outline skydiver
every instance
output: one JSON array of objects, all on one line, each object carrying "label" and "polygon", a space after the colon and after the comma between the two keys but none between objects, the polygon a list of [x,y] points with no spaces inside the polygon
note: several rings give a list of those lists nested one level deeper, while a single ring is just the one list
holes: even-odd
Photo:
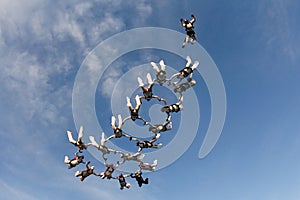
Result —
[{"label": "skydiver", "polygon": [[177,93],[181,94],[182,96],[182,93],[186,91],[188,89],[192,87],[196,84],[196,81],[191,78],[188,78],[186,82],[182,83],[174,88],[174,92]]},{"label": "skydiver", "polygon": [[117,178],[119,181],[120,184],[120,188],[122,191],[125,187],[129,189],[130,187],[130,183],[127,183],[125,179],[126,178],[130,176],[132,174],[129,174],[123,175],[121,172]]},{"label": "skydiver", "polygon": [[105,146],[105,143],[106,141],[104,132],[102,132],[101,141],[100,140],[100,145],[96,142],[94,136],[89,136],[90,142],[91,140],[91,145],[95,147],[100,151],[102,152],[102,157],[104,160],[105,161],[108,159],[103,156],[106,154],[112,153],[110,152],[116,153],[116,151],[108,148],[108,147]]},{"label": "skydiver", "polygon": [[167,82],[166,81],[166,65],[165,65],[163,60],[162,59],[159,63],[159,64],[161,68],[161,69],[158,67],[156,63],[152,62],[149,63],[153,66],[153,68],[156,73],[156,77],[155,81],[159,83],[162,87],[163,83]]},{"label": "skydiver", "polygon": [[176,113],[182,110],[183,110],[183,104],[182,106],[183,96],[181,96],[180,95],[179,100],[177,103],[170,105],[165,106],[161,108],[162,113],[163,112],[165,112],[169,115],[167,116],[170,116],[170,113],[176,112]]},{"label": "skydiver", "polygon": [[[176,87],[178,83],[182,81],[185,78],[189,76],[189,78],[192,78],[192,74],[193,72],[197,67],[199,65],[199,61],[196,60],[192,66],[191,68],[190,66],[192,62],[191,58],[188,55],[186,58],[187,62],[185,67],[177,73],[173,74],[168,81],[169,86],[171,84]],[[178,80],[177,82],[172,82],[174,83],[170,82],[175,78],[179,79]]]},{"label": "skydiver", "polygon": [[141,78],[139,77],[137,77],[139,85],[142,89],[143,93],[144,96],[140,98],[144,98],[148,101],[150,101],[153,97],[152,88],[154,84],[154,83],[150,74],[151,73],[147,73],[148,87],[145,87],[145,86]]},{"label": "skydiver", "polygon": [[67,164],[68,164],[68,169],[70,169],[74,167],[75,167],[81,163],[85,164],[84,160],[83,162],[84,157],[83,155],[79,156],[77,151],[74,158],[70,160],[68,156],[65,156],[64,163]]},{"label": "skydiver", "polygon": [[130,98],[128,97],[126,97],[127,103],[127,107],[129,108],[130,112],[130,116],[124,119],[123,123],[129,119],[130,117],[134,122],[137,119],[139,119],[143,121],[145,125],[146,121],[142,118],[140,117],[138,113],[141,105],[140,97],[137,94],[135,98],[136,102],[136,106],[134,109],[130,101]]},{"label": "skydiver", "polygon": [[105,164],[106,168],[107,167],[105,171],[100,174],[100,178],[102,179],[106,178],[109,179],[113,178],[112,175],[112,174],[118,166],[118,164],[115,165],[111,164]]},{"label": "skydiver", "polygon": [[192,19],[189,21],[186,19],[181,18],[180,21],[181,26],[185,28],[186,33],[186,37],[182,46],[183,49],[186,45],[186,44],[190,42],[192,44],[194,44],[196,41],[196,36],[194,31],[194,27],[193,25],[196,20],[195,14],[194,16],[193,14],[191,15]]},{"label": "skydiver", "polygon": [[155,98],[159,101],[163,101],[165,105],[166,103],[167,102],[163,99],[155,95],[153,95],[152,88],[154,84],[154,83],[150,74],[151,73],[147,73],[146,78],[147,76],[148,83],[148,87],[145,87],[145,86],[141,78],[139,77],[137,78],[138,80],[139,85],[141,88],[143,92],[143,95],[145,95],[139,98],[144,98],[148,101],[149,101],[153,98]]},{"label": "skydiver", "polygon": [[134,161],[141,162],[145,155],[143,154],[140,153],[142,152],[138,152],[134,154],[130,153],[126,153],[120,152],[120,158],[124,159],[120,162],[117,163],[120,165],[126,162],[127,161],[132,160]]},{"label": "skydiver", "polygon": [[149,122],[145,123],[148,125],[149,125],[149,131],[150,131],[156,134],[157,133],[164,132],[172,129],[172,122],[170,120],[170,116],[171,118],[170,114],[164,124],[159,124],[153,125]]},{"label": "skydiver", "polygon": [[111,121],[111,126],[114,132],[114,135],[111,136],[106,139],[106,141],[107,141],[113,138],[119,138],[123,136],[130,137],[129,135],[123,133],[122,129],[122,125],[123,123],[121,115],[119,113],[118,118],[118,126],[116,126],[116,120],[115,116],[112,116]]},{"label": "skydiver", "polygon": [[133,176],[133,173],[130,174],[131,178],[135,178],[138,183],[139,187],[143,186],[141,185],[144,184],[148,184],[149,180],[148,182],[148,178],[147,178],[144,180],[142,176],[142,172],[138,170],[137,170]]},{"label": "skydiver", "polygon": [[99,174],[95,173],[94,170],[94,166],[88,167],[90,166],[88,166],[90,162],[89,160],[86,164],[86,168],[88,169],[81,171],[76,171],[75,175],[76,177],[80,177],[80,180],[83,181],[84,179],[92,174],[97,175],[95,176],[99,176]]},{"label": "skydiver", "polygon": [[82,150],[87,149],[88,146],[92,144],[88,143],[86,144],[82,141],[83,133],[83,126],[80,126],[78,134],[78,138],[77,141],[74,140],[72,136],[72,132],[71,131],[67,131],[68,138],[70,143],[71,143],[77,147],[79,152],[82,153]]},{"label": "skydiver", "polygon": [[140,162],[139,164],[140,170],[145,170],[154,171],[158,164],[157,165],[157,160],[154,160],[153,164]]},{"label": "skydiver", "polygon": [[140,152],[143,150],[141,149],[148,148],[158,148],[162,146],[162,143],[154,144],[153,143],[157,141],[157,140],[160,136],[159,132],[158,134],[154,134],[156,135],[151,139],[153,140],[147,141],[142,141],[136,138],[132,138],[132,137],[129,139],[137,141],[136,145],[139,146],[138,152]]}]

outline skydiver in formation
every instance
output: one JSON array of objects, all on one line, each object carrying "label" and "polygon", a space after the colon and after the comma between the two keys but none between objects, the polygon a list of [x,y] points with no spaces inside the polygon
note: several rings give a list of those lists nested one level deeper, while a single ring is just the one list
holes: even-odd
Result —
[{"label": "skydiver in formation", "polygon": [[[185,78],[189,76],[189,78],[192,78],[192,74],[195,69],[196,69],[199,64],[199,61],[196,60],[192,66],[191,68],[190,66],[192,62],[191,58],[189,57],[191,56],[187,56],[186,58],[187,62],[185,67],[177,73],[174,74],[170,77],[169,82],[168,84],[170,85],[171,84],[176,87],[178,83],[182,81]],[[177,82],[172,82],[174,83],[170,82],[175,78],[179,79],[178,80]]]},{"label": "skydiver in formation", "polygon": [[153,62],[151,62],[149,63],[153,66],[153,70],[154,70],[156,74],[156,78],[155,81],[159,83],[162,87],[163,83],[167,82],[166,81],[166,65],[165,65],[163,60],[162,59],[159,63],[159,64],[161,68],[159,68],[157,64]]},{"label": "skydiver in formation", "polygon": [[129,174],[123,175],[121,172],[117,178],[119,181],[120,184],[120,188],[122,191],[125,187],[129,189],[130,187],[130,183],[127,183],[125,179],[126,178],[130,176],[132,174]]},{"label": "skydiver in formation", "polygon": [[154,134],[156,135],[151,139],[153,140],[147,141],[142,141],[136,138],[132,138],[132,137],[129,139],[137,141],[137,144],[135,145],[139,146],[138,152],[140,152],[143,150],[141,149],[148,148],[158,148],[162,146],[162,143],[154,144],[153,143],[157,141],[157,140],[160,136],[159,132],[158,134]]},{"label": "skydiver in formation", "polygon": [[196,84],[196,81],[189,77],[186,82],[182,83],[179,85],[175,86],[174,90],[173,90],[175,93],[179,93],[180,95],[188,89],[192,87]]},{"label": "skydiver in formation", "polygon": [[150,101],[153,97],[152,86],[153,88],[154,83],[150,74],[151,73],[147,73],[147,77],[146,75],[148,82],[148,87],[145,87],[145,86],[141,78],[139,77],[137,77],[139,85],[141,88],[143,92],[143,94],[144,96],[140,98],[144,98],[148,101]]},{"label": "skydiver in formation", "polygon": [[100,144],[98,144],[95,140],[94,136],[89,136],[90,142],[91,140],[91,145],[95,147],[100,151],[102,152],[102,157],[105,161],[108,159],[103,156],[106,154],[112,153],[110,152],[116,153],[116,151],[108,148],[108,147],[105,146],[105,143],[106,141],[104,132],[102,132]]},{"label": "skydiver in formation", "polygon": [[170,116],[170,113],[176,112],[176,113],[182,110],[183,110],[183,104],[182,106],[183,96],[181,96],[180,95],[179,100],[177,103],[165,106],[161,108],[162,113],[163,112],[165,112],[169,115],[167,116]]},{"label": "skydiver in formation", "polygon": [[154,133],[154,134],[167,131],[172,129],[172,122],[170,121],[171,115],[169,115],[167,119],[164,123],[165,124],[159,124],[153,125],[149,122],[145,123],[148,125],[149,125],[149,129],[148,130]]},{"label": "skydiver in formation", "polygon": [[83,133],[83,126],[80,126],[78,134],[78,138],[77,141],[74,140],[72,136],[72,132],[71,131],[67,131],[68,138],[70,143],[71,143],[77,147],[79,152],[82,153],[82,150],[86,149],[89,145],[91,145],[90,143],[86,144],[82,141]]},{"label": "skydiver in formation", "polygon": [[155,98],[159,101],[163,101],[166,106],[166,101],[163,99],[155,95],[153,95],[152,88],[154,84],[154,83],[150,74],[151,73],[147,73],[146,78],[147,76],[148,83],[148,87],[145,87],[145,86],[141,78],[139,77],[137,78],[138,80],[139,85],[141,88],[143,92],[143,94],[144,96],[139,97],[142,98],[143,98],[147,100],[148,101],[149,101],[153,98]]},{"label": "skydiver in formation", "polygon": [[67,164],[68,164],[68,169],[74,168],[75,167],[81,163],[85,164],[84,160],[83,162],[84,157],[83,155],[79,156],[78,153],[77,151],[74,158],[70,160],[68,156],[65,156],[64,163]]},{"label": "skydiver in formation", "polygon": [[130,101],[130,98],[128,97],[126,97],[127,103],[127,107],[128,107],[130,112],[130,116],[124,119],[123,123],[129,119],[130,118],[131,118],[133,122],[134,121],[137,119],[139,119],[143,121],[145,125],[146,121],[142,118],[140,117],[138,113],[141,105],[140,97],[137,94],[135,98],[136,102],[136,106],[134,109]]},{"label": "skydiver in formation", "polygon": [[114,135],[113,135],[106,139],[106,141],[107,141],[113,138],[119,138],[123,136],[130,137],[129,135],[123,133],[122,129],[122,125],[123,123],[121,115],[119,113],[118,118],[118,126],[116,126],[116,120],[115,116],[112,116],[111,121],[111,126],[114,132]]},{"label": "skydiver in formation", "polygon": [[182,104],[174,103],[176,104],[173,104],[168,106],[164,106],[161,110],[162,112],[166,112],[168,114],[174,112],[178,112],[182,110],[183,110],[183,108]]},{"label": "skydiver in formation", "polygon": [[158,164],[157,165],[157,160],[154,160],[153,164],[140,162],[139,164],[140,170],[143,170],[154,171]]},{"label": "skydiver in formation", "polygon": [[127,161],[131,160],[134,161],[141,162],[145,155],[140,152],[134,153],[136,154],[128,153],[119,152],[120,156],[120,158],[124,159],[120,162],[117,163],[120,165],[126,162]]},{"label": "skydiver in formation", "polygon": [[95,176],[99,176],[99,174],[95,173],[94,170],[94,166],[89,167],[89,165],[90,161],[89,160],[86,164],[86,170],[80,171],[76,171],[75,176],[80,178],[81,181],[85,180],[84,179],[92,174],[97,175]]},{"label": "skydiver in formation", "polygon": [[139,187],[143,186],[141,185],[143,184],[147,184],[149,183],[148,178],[144,179],[143,180],[142,173],[142,172],[138,170],[137,170],[133,176],[133,173],[130,174],[131,178],[135,178],[138,183]]},{"label": "skydiver in formation", "polygon": [[194,44],[196,41],[196,37],[194,29],[194,26],[193,25],[196,20],[195,14],[194,16],[193,14],[191,15],[192,19],[189,21],[186,19],[181,18],[180,21],[181,26],[185,28],[186,33],[186,37],[182,46],[183,49],[186,45],[186,44],[190,42],[192,44]]},{"label": "skydiver in formation", "polygon": [[106,178],[109,179],[113,178],[112,175],[112,174],[118,166],[118,163],[117,165],[109,164],[105,164],[106,168],[107,167],[105,171],[100,174],[100,178],[102,179]]}]

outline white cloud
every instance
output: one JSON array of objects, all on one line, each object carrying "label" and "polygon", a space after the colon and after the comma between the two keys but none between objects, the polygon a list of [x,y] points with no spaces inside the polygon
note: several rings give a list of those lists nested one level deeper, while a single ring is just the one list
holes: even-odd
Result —
[{"label": "white cloud", "polygon": [[68,13],[58,13],[57,20],[57,21],[54,25],[53,30],[54,34],[58,36],[58,39],[63,40],[67,40],[68,37],[70,37],[74,39],[83,47],[84,47],[84,43],[85,39],[80,26],[72,16]]},{"label": "white cloud", "polygon": [[[75,176],[71,180],[67,178],[58,183],[54,180],[66,172],[62,169],[63,161],[58,159],[56,154],[64,154],[63,150],[68,149],[57,145],[63,144],[67,140],[65,136],[66,125],[72,123],[71,103],[72,88],[75,74],[86,54],[101,41],[109,36],[125,29],[127,22],[120,16],[113,13],[122,10],[123,5],[135,5],[134,13],[141,23],[151,12],[151,6],[144,1],[140,3],[120,1],[66,1],[55,3],[46,0],[40,1],[36,0],[32,1],[19,0],[13,1],[0,1],[0,48],[1,62],[0,85],[1,110],[0,121],[1,126],[0,135],[3,139],[0,143],[4,145],[2,150],[4,154],[0,159],[6,162],[1,163],[2,170],[17,177],[15,181],[23,181],[27,178],[36,180],[30,183],[34,187],[40,188],[44,187],[53,189],[58,187],[65,188],[73,187],[87,196],[93,198],[102,197],[108,199],[126,199],[121,193],[116,195],[117,184],[108,186],[101,183],[96,186],[89,184],[74,183]],[[40,199],[38,195],[34,194],[20,186],[11,184],[0,178],[1,196],[9,199]],[[152,199],[147,192],[136,194],[134,190],[129,192],[128,199],[137,196],[141,198]],[[120,75],[121,71],[117,69],[110,74],[110,78],[106,79],[108,85],[113,85],[113,81]],[[90,73],[101,64],[101,60],[95,59],[91,64]],[[50,177],[51,181],[44,183],[40,176]],[[109,53],[114,53],[114,49],[107,48]],[[107,189],[99,191],[99,187]],[[98,9],[94,7],[101,5]],[[48,171],[51,165],[51,172]]]},{"label": "white cloud", "polygon": [[102,19],[88,30],[87,31],[89,38],[90,41],[95,42],[99,41],[99,38],[102,38],[104,34],[111,34],[119,32],[125,27],[125,24],[123,20],[117,17],[114,17],[111,13],[107,12],[106,11]]},{"label": "white cloud", "polygon": [[76,13],[80,16],[83,16],[83,18],[86,14],[87,16],[90,9],[91,9],[93,5],[92,4],[91,2],[81,2],[83,3],[79,3],[75,5],[75,9]]},{"label": "white cloud", "polygon": [[1,76],[2,80],[5,80],[2,86],[6,86],[14,97],[14,99],[19,101],[27,105],[18,109],[22,109],[20,113],[22,113],[28,117],[30,120],[35,112],[35,111],[39,110],[41,106],[42,102],[40,101],[41,95],[49,86],[47,82],[48,81],[47,72],[42,69],[42,67],[37,64],[36,57],[25,53],[20,54],[16,55],[14,64],[5,66],[3,67]]},{"label": "white cloud", "polygon": [[278,1],[271,3],[268,1],[261,1],[258,8],[258,22],[259,20],[258,26],[261,31],[262,38],[266,43],[268,48],[272,49],[276,49],[281,55],[287,56],[291,59],[296,59],[298,46],[293,39],[292,34],[294,28],[291,23],[289,16],[289,12],[288,10],[291,5],[289,1],[278,0]]},{"label": "white cloud", "polygon": [[152,12],[152,8],[150,4],[148,3],[146,3],[148,2],[144,0],[142,1],[141,1],[137,4],[136,5],[138,11],[143,20],[145,20]]}]

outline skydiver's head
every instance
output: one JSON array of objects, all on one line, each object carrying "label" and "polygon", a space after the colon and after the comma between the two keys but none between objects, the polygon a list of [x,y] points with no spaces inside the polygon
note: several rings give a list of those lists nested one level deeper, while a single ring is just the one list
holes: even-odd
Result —
[{"label": "skydiver's head", "polygon": [[95,167],[93,166],[91,166],[90,169],[94,170]]},{"label": "skydiver's head", "polygon": [[135,176],[139,176],[140,175],[138,170],[135,171]]},{"label": "skydiver's head", "polygon": [[188,20],[186,19],[184,19],[184,23],[187,24],[188,24]]}]

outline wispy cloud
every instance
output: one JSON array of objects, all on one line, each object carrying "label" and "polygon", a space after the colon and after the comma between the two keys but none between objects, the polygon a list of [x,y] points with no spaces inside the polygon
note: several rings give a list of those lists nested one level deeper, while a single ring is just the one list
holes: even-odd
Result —
[{"label": "wispy cloud", "polygon": [[293,5],[292,1],[277,0],[271,3],[268,1],[261,1],[258,8],[258,27],[261,31],[261,35],[263,40],[265,40],[267,47],[272,48],[270,49],[275,49],[281,54],[289,57],[289,59],[295,60],[299,52],[299,47],[295,41],[293,35],[295,28],[292,24],[291,19],[289,15],[289,10]]},{"label": "wispy cloud", "polygon": [[[125,29],[127,21],[123,20],[123,15],[116,15],[115,12],[129,12],[121,10],[124,6],[130,7],[136,18],[141,22],[151,14],[151,5],[145,1],[138,3],[134,1],[127,2],[123,1],[89,1],[85,2],[77,1],[67,1],[56,3],[47,0],[39,1],[30,1],[18,0],[13,2],[4,0],[0,2],[0,47],[1,62],[0,85],[1,110],[0,121],[1,128],[0,132],[2,151],[0,168],[6,175],[0,177],[1,197],[8,199],[48,199],[43,193],[51,193],[60,187],[63,195],[68,196],[63,189],[71,192],[69,188],[74,188],[87,198],[94,199],[102,198],[107,199],[131,199],[137,196],[141,198],[152,199],[148,191],[137,194],[133,190],[128,192],[126,196],[114,193],[118,189],[118,183],[106,185],[97,183],[96,187],[89,183],[82,183],[67,175],[58,183],[56,179],[66,173],[62,159],[64,154],[68,152],[67,148],[63,147],[67,141],[65,133],[68,124],[73,124],[71,102],[72,88],[75,74],[85,56],[99,42],[109,36]],[[38,192],[20,186],[17,182],[29,185],[27,187],[38,188]],[[119,76],[120,71],[116,70],[111,76],[113,78]],[[93,65],[98,65],[100,61],[94,60]],[[108,85],[112,85],[111,79],[107,79]],[[25,180],[32,180],[28,184]],[[17,178],[10,179],[11,175]],[[47,192],[47,188],[53,191]],[[93,72],[93,67],[89,70]]]}]

